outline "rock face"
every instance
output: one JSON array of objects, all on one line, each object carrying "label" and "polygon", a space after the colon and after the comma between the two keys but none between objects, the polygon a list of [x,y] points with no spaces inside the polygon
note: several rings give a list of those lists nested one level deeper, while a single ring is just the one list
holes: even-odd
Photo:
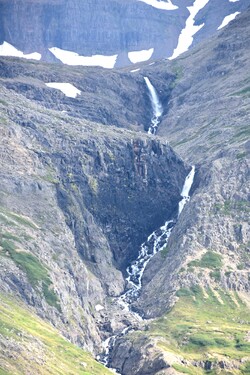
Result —
[{"label": "rock face", "polygon": [[[13,90],[6,89],[4,83],[1,87],[1,214],[1,290],[19,296],[29,305],[34,306],[39,315],[51,321],[66,337],[90,350],[100,350],[101,335],[99,328],[112,313],[112,308],[105,298],[120,294],[125,286],[122,273],[130,260],[137,256],[141,242],[169,216],[176,214],[181,189],[188,169],[167,144],[154,137],[68,117],[60,112],[46,109]],[[35,271],[26,266],[27,261],[34,263]],[[106,310],[100,314],[97,305]]]},{"label": "rock face", "polygon": [[[122,1],[118,0],[72,1],[58,0],[29,1],[21,2],[0,0],[0,42],[6,41],[25,53],[40,52],[44,61],[56,61],[54,56],[49,50],[52,46],[65,50],[72,51],[84,56],[101,55],[118,55],[117,66],[126,66],[131,63],[128,57],[128,52],[154,49],[152,58],[157,59],[171,56],[178,42],[178,38],[189,15],[187,7],[194,4],[193,0],[185,1],[172,1],[177,8],[173,10],[162,10],[146,4],[142,1],[132,0]],[[215,33],[224,17],[235,12],[244,10],[248,5],[248,0],[233,3],[226,0],[210,0],[206,6],[199,12],[195,19],[196,24],[200,25],[204,23],[204,27],[196,34],[195,40],[200,41]]]},{"label": "rock face", "polygon": [[[22,94],[28,99],[33,100],[40,103],[47,108],[62,111],[73,117],[82,118],[103,124],[143,131],[147,130],[150,124],[152,112],[148,90],[142,75],[136,76],[130,73],[122,71],[114,71],[110,72],[100,68],[91,68],[75,67],[70,69],[60,65],[36,65],[38,63],[26,64],[24,60],[0,58],[0,77],[4,78],[3,84],[6,88]],[[50,88],[44,84],[50,82],[65,82],[73,84],[77,89],[81,91],[81,95],[74,99],[66,96],[60,91]],[[174,74],[167,73],[164,77],[164,88],[159,78],[156,82],[157,87],[159,87],[162,102],[167,103],[172,89],[172,85],[175,78]]]}]

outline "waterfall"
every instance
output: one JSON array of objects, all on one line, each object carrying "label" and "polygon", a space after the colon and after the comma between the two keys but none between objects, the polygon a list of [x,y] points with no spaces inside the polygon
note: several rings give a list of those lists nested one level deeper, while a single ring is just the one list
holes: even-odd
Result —
[{"label": "waterfall", "polygon": [[[162,250],[166,247],[172,230],[176,223],[176,221],[174,218],[170,220],[165,222],[165,224],[151,234],[147,239],[141,246],[137,259],[126,269],[128,276],[126,279],[128,283],[129,289],[122,295],[118,298],[118,302],[122,307],[129,311],[129,305],[138,298],[142,284],[141,283],[142,277],[145,269],[148,263],[153,256],[158,252]],[[191,170],[188,174],[184,182],[183,187],[181,193],[182,198],[179,203],[178,210],[178,218],[181,213],[185,205],[190,199],[189,194],[191,187],[193,183],[195,172],[195,166],[192,166]]]},{"label": "waterfall", "polygon": [[154,87],[150,81],[148,77],[144,77],[144,79],[148,88],[150,96],[150,100],[152,105],[153,112],[153,116],[151,120],[151,123],[149,127],[148,132],[150,134],[156,134],[157,129],[159,124],[161,115],[162,115],[163,111],[162,105],[160,101],[156,91]]},{"label": "waterfall", "polygon": [[[158,252],[166,248],[172,230],[176,223],[176,219],[174,218],[165,222],[165,224],[148,236],[147,240],[142,244],[137,258],[126,270],[128,275],[126,279],[129,289],[119,297],[117,299],[117,303],[126,311],[130,311],[137,321],[141,321],[144,319],[138,314],[130,310],[130,306],[139,296],[142,285],[142,278],[146,267],[151,258]],[[127,334],[128,332],[133,330],[132,326],[126,328],[121,332],[108,338],[103,344],[103,353],[99,356],[98,360],[106,366],[108,367],[110,353],[115,345],[117,339]],[[178,208],[178,214],[177,219],[178,219],[185,205],[189,201],[190,197],[189,194],[194,180],[195,172],[195,166],[193,166],[186,177],[182,189],[181,194],[182,198],[179,203]]]},{"label": "waterfall", "polygon": [[192,166],[192,168],[188,175],[187,176],[184,183],[183,188],[181,193],[182,199],[179,203],[178,212],[178,218],[181,213],[185,205],[189,200],[190,198],[189,193],[191,189],[194,180],[195,172],[195,166]]}]

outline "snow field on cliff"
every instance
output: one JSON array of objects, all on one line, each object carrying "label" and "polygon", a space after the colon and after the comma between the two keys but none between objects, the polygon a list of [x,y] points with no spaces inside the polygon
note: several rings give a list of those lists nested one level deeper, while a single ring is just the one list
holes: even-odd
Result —
[{"label": "snow field on cliff", "polygon": [[5,41],[4,41],[2,45],[0,45],[0,56],[7,56],[18,57],[28,59],[40,60],[41,58],[41,54],[36,52],[28,54],[24,54],[23,52],[19,50],[9,43]]},{"label": "snow field on cliff", "polygon": [[224,27],[230,23],[228,22],[230,22],[236,18],[236,16],[240,14],[240,12],[236,12],[234,13],[229,15],[224,18],[221,24],[217,29],[218,30],[222,29]]},{"label": "snow field on cliff", "polygon": [[50,83],[45,83],[48,87],[59,90],[67,97],[76,98],[78,94],[79,96],[81,93],[82,92],[73,85],[69,83],[62,83],[56,82],[52,82]]},{"label": "snow field on cliff", "polygon": [[128,53],[128,57],[131,62],[135,64],[135,63],[142,62],[146,61],[150,59],[154,51],[154,48],[151,48],[147,50],[136,51],[132,51]]},{"label": "snow field on cliff", "polygon": [[186,21],[185,27],[181,32],[179,36],[177,47],[175,49],[171,57],[169,57],[169,60],[175,59],[177,57],[181,54],[187,51],[192,44],[193,42],[193,37],[204,25],[204,23],[200,25],[195,25],[195,17],[199,11],[205,7],[205,5],[210,1],[208,0],[195,0],[195,1],[192,6],[186,8],[189,10],[190,14]]},{"label": "snow field on cliff", "polygon": [[95,66],[100,66],[104,68],[108,68],[110,69],[114,68],[116,61],[118,55],[107,56],[101,55],[86,56],[82,56],[75,52],[71,51],[64,50],[56,47],[51,47],[53,48],[49,48],[50,52],[58,59],[63,63],[68,65]]},{"label": "snow field on cliff", "polygon": [[178,9],[178,6],[174,5],[171,0],[166,1],[168,2],[156,0],[137,0],[145,3],[147,3],[146,4],[158,9],[165,10],[174,10]]}]

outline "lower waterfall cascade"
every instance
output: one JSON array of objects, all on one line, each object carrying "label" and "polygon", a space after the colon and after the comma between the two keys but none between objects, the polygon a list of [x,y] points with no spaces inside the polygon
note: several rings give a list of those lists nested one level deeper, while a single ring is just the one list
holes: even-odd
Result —
[{"label": "lower waterfall cascade", "polygon": [[[190,191],[194,180],[195,172],[195,166],[192,167],[185,180],[181,193],[182,198],[179,202],[177,219],[174,218],[165,222],[165,224],[148,236],[147,240],[142,244],[138,256],[126,270],[128,276],[126,277],[127,285],[127,290],[115,300],[121,306],[124,311],[129,311],[134,316],[137,321],[144,321],[143,317],[136,312],[132,311],[130,307],[133,302],[139,297],[142,284],[142,280],[143,274],[147,265],[153,256],[160,251],[162,251],[167,245],[171,233],[184,207],[190,198]],[[103,351],[97,358],[101,363],[110,368],[114,373],[119,374],[116,370],[109,367],[110,357],[110,353],[114,346],[117,339],[134,330],[133,326],[129,326],[122,330],[121,332],[111,336],[103,342]]]}]

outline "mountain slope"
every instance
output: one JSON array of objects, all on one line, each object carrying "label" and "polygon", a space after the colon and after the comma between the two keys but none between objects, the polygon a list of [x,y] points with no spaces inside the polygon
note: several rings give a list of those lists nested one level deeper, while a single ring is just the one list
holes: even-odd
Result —
[{"label": "mountain slope", "polygon": [[19,301],[1,294],[0,299],[1,300],[0,315],[0,341],[1,345],[0,358],[0,373],[6,375],[12,375],[27,374],[32,372],[38,374],[77,374],[88,375],[109,374],[113,373],[92,359],[90,355],[63,338],[57,330],[39,318],[29,309]]},{"label": "mountain slope", "polygon": [[[142,375],[187,373],[194,374],[249,374],[249,212],[249,78],[248,74],[249,48],[249,10],[207,43],[199,46],[175,61],[159,61],[150,66],[140,65],[138,72],[128,73],[129,69],[107,72],[101,69],[75,68],[1,58],[1,120],[0,209],[1,231],[0,243],[1,293],[10,295],[17,301],[22,300],[28,315],[34,310],[44,320],[53,324],[66,338],[96,355],[106,348],[108,338],[115,337],[106,362],[124,375]],[[126,267],[137,258],[141,245],[154,230],[172,218],[177,222],[171,233],[167,246],[148,263],[142,279],[142,288],[132,308],[143,316],[144,321],[120,304],[118,297],[126,288]],[[159,136],[143,134],[150,124],[152,111],[144,76],[148,76],[158,92],[163,108]],[[196,164],[196,172],[190,200],[177,220],[179,202],[184,181],[190,169],[166,143],[171,144],[189,164]],[[59,91],[46,87],[45,81],[73,83],[82,92],[75,98],[69,98]],[[3,340],[8,350],[12,350],[6,329]],[[3,368],[12,363],[8,356]],[[119,102],[120,108],[113,113]]]},{"label": "mountain slope", "polygon": [[[179,153],[191,163],[195,163],[198,170],[192,197],[173,230],[164,253],[156,254],[144,272],[142,291],[137,302],[132,306],[146,318],[154,318],[160,316],[159,320],[149,321],[144,333],[131,333],[124,338],[119,338],[112,353],[112,366],[117,367],[123,375],[132,371],[136,374],[143,374],[152,363],[149,373],[170,374],[178,372],[191,374],[218,373],[248,374],[249,370],[249,319],[249,268],[250,264],[249,251],[249,197],[249,121],[250,105],[248,85],[249,81],[249,10],[210,42],[197,48],[173,62],[169,63],[163,62],[142,70],[142,75],[148,75],[161,96],[165,85],[163,74],[175,74],[175,79],[168,103],[164,106],[164,114],[158,133],[164,135]],[[128,355],[132,350],[137,354],[133,357]],[[222,334],[225,341],[220,341]],[[166,314],[167,309],[172,311]]]},{"label": "mountain slope", "polygon": [[[99,124],[65,115],[58,102],[59,110],[52,110],[42,106],[35,98],[26,99],[27,91],[20,86],[17,79],[11,80],[12,88],[8,88],[10,72],[14,72],[18,66],[23,68],[25,64],[17,64],[15,59],[2,59],[5,69],[1,70],[1,92],[0,149],[1,155],[0,174],[0,219],[1,223],[0,242],[0,286],[1,292],[25,303],[28,308],[32,307],[38,315],[55,326],[65,338],[95,354],[101,351],[103,340],[114,330],[130,323],[131,316],[122,313],[119,306],[114,307],[112,298],[120,294],[124,287],[123,272],[128,263],[137,256],[139,247],[151,232],[164,222],[166,218],[176,216],[182,186],[189,169],[165,142],[149,135]],[[11,350],[11,343],[4,339],[7,350]],[[40,68],[36,63],[37,77]],[[41,73],[46,68],[41,65]]]}]

